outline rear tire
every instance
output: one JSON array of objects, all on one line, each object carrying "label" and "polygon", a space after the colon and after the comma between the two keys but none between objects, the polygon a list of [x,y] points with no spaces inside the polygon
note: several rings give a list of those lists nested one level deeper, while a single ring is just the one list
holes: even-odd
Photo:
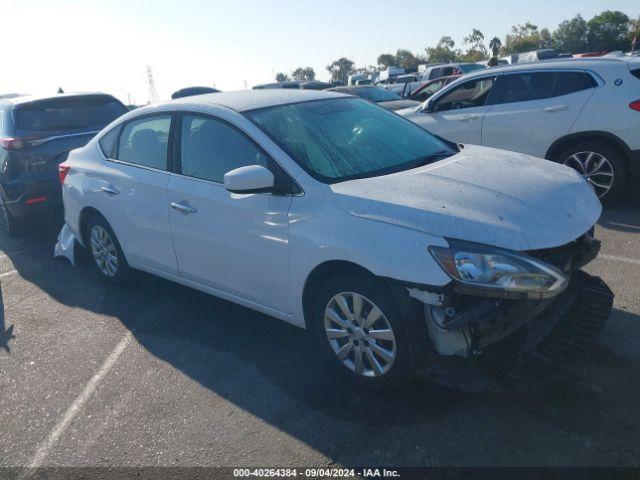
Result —
[{"label": "rear tire", "polygon": [[91,261],[99,275],[108,282],[116,284],[124,282],[129,275],[130,269],[116,236],[112,229],[104,217],[95,214],[87,223],[86,232],[86,242],[90,255]]},{"label": "rear tire", "polygon": [[609,204],[617,199],[626,186],[628,178],[628,170],[622,153],[615,149],[603,144],[592,141],[579,143],[568,148],[559,154],[556,161],[572,168],[582,175],[591,186],[603,204]]},{"label": "rear tire", "polygon": [[4,200],[0,199],[0,215],[2,218],[2,223],[5,230],[9,235],[14,237],[23,234],[25,230],[25,224],[24,219],[14,217],[9,210],[5,204]]},{"label": "rear tire", "polygon": [[357,383],[366,387],[378,389],[388,389],[397,387],[409,382],[413,377],[410,365],[410,350],[403,318],[399,307],[386,285],[376,277],[353,273],[334,276],[325,282],[318,290],[314,300],[313,311],[313,326],[322,351],[327,360],[342,373]]}]

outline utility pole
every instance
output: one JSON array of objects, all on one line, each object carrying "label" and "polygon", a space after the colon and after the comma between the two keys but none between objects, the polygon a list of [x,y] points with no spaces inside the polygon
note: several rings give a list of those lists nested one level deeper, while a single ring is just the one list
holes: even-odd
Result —
[{"label": "utility pole", "polygon": [[148,98],[149,98],[148,102],[149,104],[158,102],[159,100],[157,92],[155,86],[151,67],[149,64],[146,68],[146,70],[148,81]]}]

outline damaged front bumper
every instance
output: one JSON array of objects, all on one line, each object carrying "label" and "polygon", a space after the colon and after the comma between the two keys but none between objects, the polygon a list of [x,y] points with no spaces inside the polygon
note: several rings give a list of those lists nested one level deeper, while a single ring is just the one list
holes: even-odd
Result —
[{"label": "damaged front bumper", "polygon": [[[550,372],[578,357],[588,349],[590,344],[606,323],[612,308],[614,295],[600,278],[591,276],[579,269],[597,255],[601,244],[592,238],[592,231],[577,240],[560,248],[537,251],[528,253],[563,271],[569,281],[563,291],[552,298],[529,299],[491,298],[460,290],[455,284],[442,291],[431,291],[415,286],[407,287],[409,296],[419,301],[423,313],[422,318],[433,349],[433,354],[419,373],[423,376],[470,390],[477,390],[478,380],[487,370],[496,366],[513,371],[525,366],[539,372]],[[465,388],[465,379],[474,379],[474,387]]]},{"label": "damaged front bumper", "polygon": [[426,364],[418,373],[425,378],[469,391],[480,391],[497,387],[496,377],[490,374],[498,371],[511,374],[524,370],[538,374],[549,374],[560,370],[585,354],[597,335],[604,327],[612,309],[614,295],[601,279],[579,271],[572,273],[568,288],[554,299],[538,301],[506,302],[484,299],[479,301],[462,314],[456,316],[443,328],[443,316],[447,315],[442,306],[424,305],[424,317],[433,346],[437,353],[437,360]]}]

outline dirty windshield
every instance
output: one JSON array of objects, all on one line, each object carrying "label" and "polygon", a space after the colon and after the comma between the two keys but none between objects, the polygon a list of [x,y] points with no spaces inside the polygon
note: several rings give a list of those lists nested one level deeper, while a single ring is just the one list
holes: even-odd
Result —
[{"label": "dirty windshield", "polygon": [[247,116],[265,132],[314,178],[326,183],[333,183],[351,179],[383,175],[416,167],[456,153],[453,148],[416,125],[367,101],[353,98],[340,98],[284,105],[248,112]]}]

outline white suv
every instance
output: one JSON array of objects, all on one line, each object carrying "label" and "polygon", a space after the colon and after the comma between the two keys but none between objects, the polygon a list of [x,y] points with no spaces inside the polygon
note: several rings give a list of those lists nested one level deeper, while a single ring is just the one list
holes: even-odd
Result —
[{"label": "white suv", "polygon": [[[106,128],[84,148],[73,151],[60,167],[66,222],[56,247],[56,253],[70,257],[76,239],[91,251],[97,272],[109,281],[121,281],[131,268],[143,270],[243,305],[315,332],[326,355],[340,368],[365,384],[384,387],[405,381],[418,369],[442,379],[444,365],[464,363],[503,344],[512,352],[535,347],[566,310],[590,301],[595,308],[571,323],[586,321],[579,339],[597,331],[611,309],[611,294],[600,281],[575,270],[597,252],[591,229],[601,213],[601,205],[585,181],[571,169],[520,154],[473,146],[464,148],[437,138],[410,122],[367,101],[338,93],[278,90],[257,90],[248,92],[209,94],[134,110]],[[519,176],[511,175],[515,167],[523,170]]]},{"label": "white suv", "polygon": [[410,119],[429,131],[451,141],[482,145],[516,151],[566,164],[577,170],[591,185],[602,200],[613,200],[623,189],[632,170],[640,171],[640,57],[577,59],[556,60],[495,68],[471,73],[444,88],[419,107],[395,112]]}]

